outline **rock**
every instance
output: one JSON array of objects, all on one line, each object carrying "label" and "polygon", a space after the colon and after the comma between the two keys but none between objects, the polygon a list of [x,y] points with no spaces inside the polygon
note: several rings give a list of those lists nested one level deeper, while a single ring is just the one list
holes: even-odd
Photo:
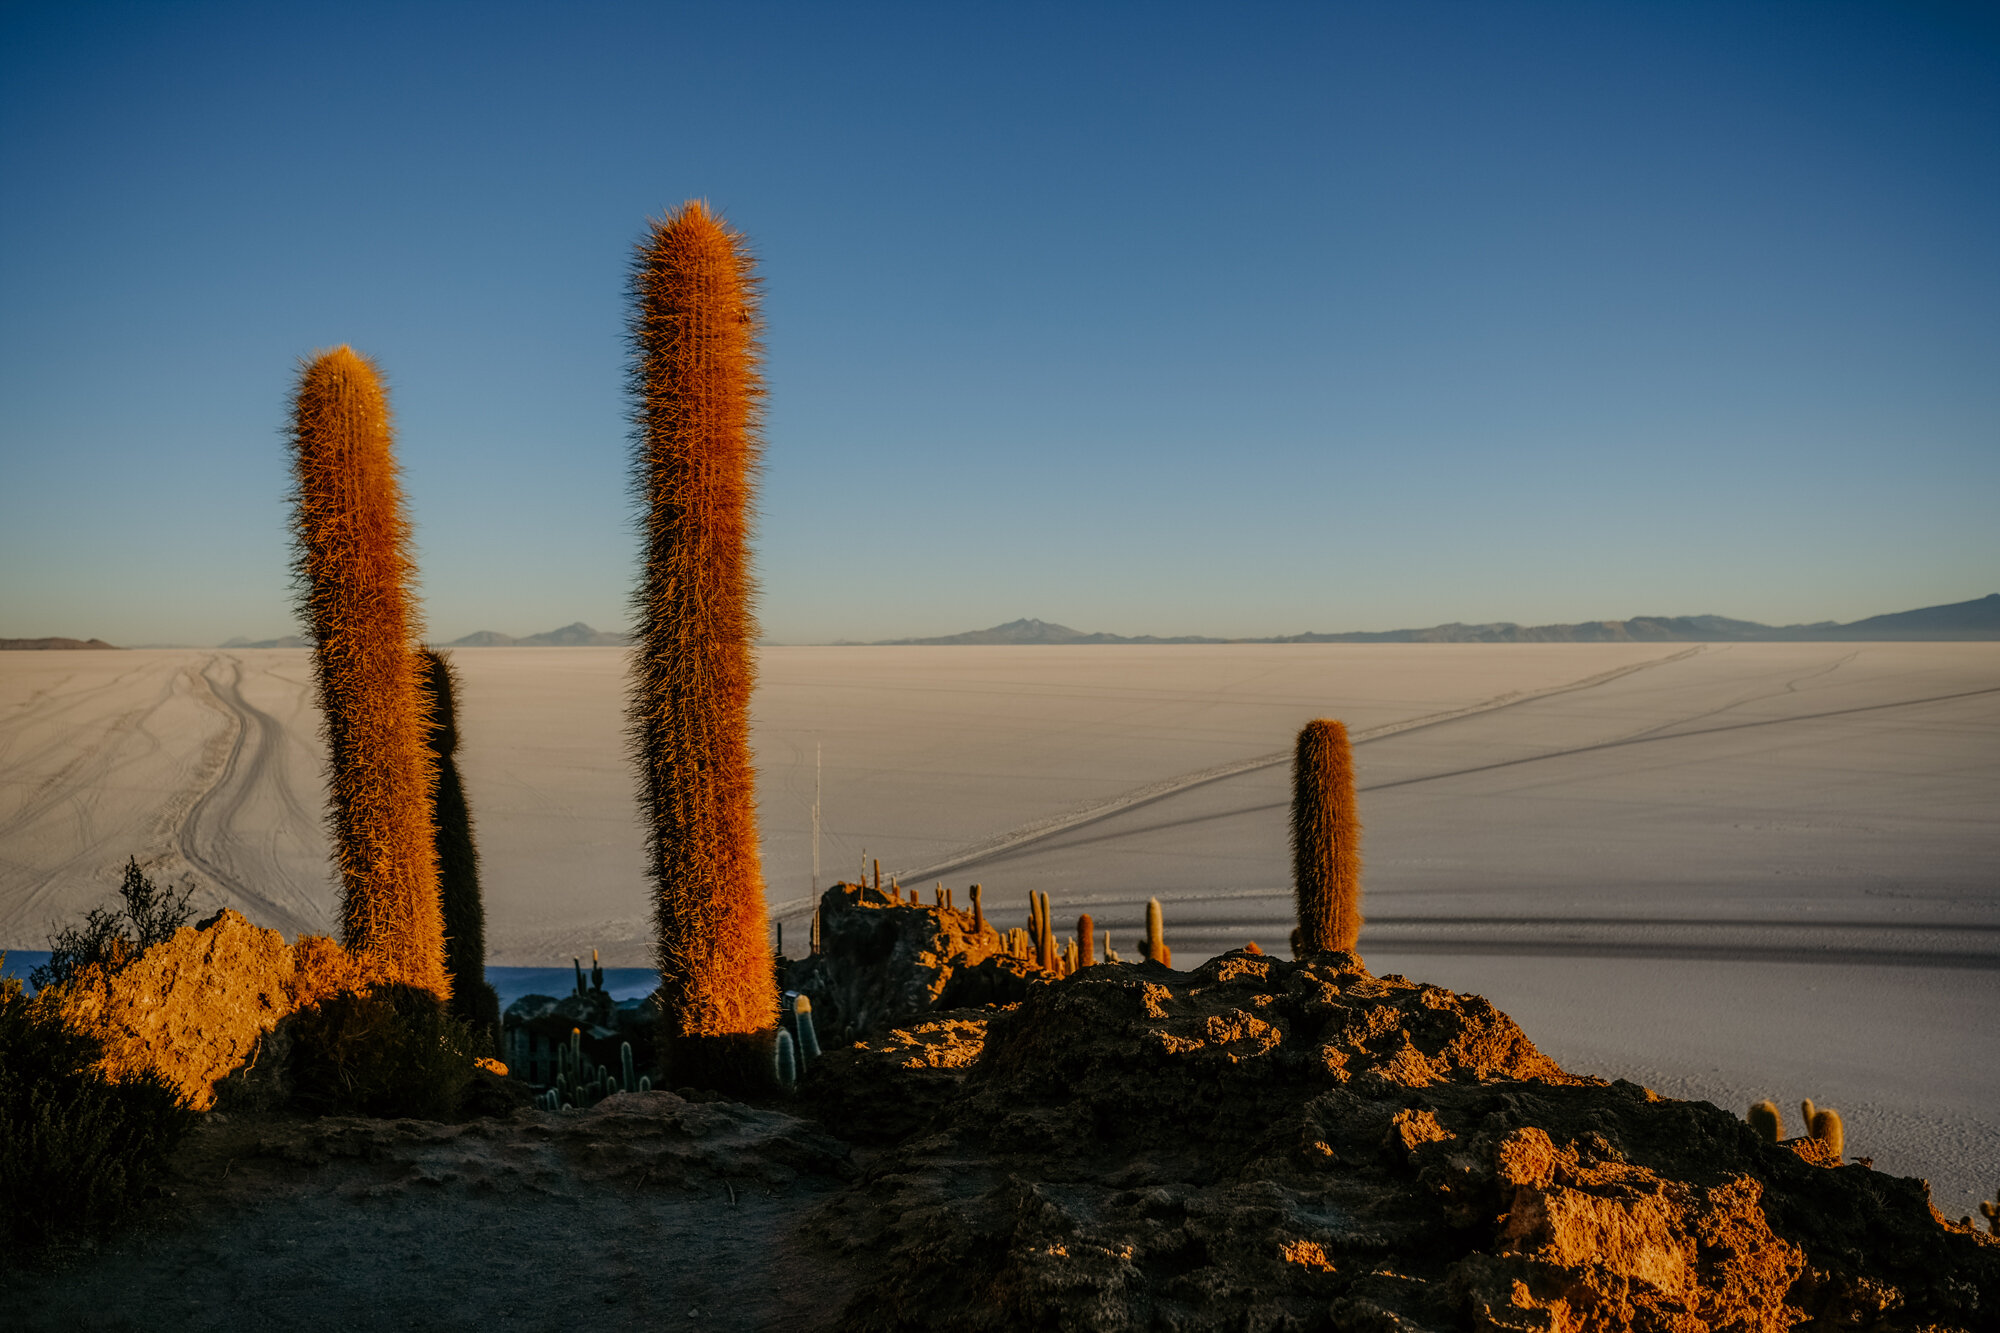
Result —
[{"label": "rock", "polygon": [[972,1058],[978,1015],[936,1015],[827,1058],[808,1099],[844,1137],[901,1122],[906,1136],[810,1220],[814,1234],[866,1276],[839,1324],[845,1329],[1522,1329],[1775,1330],[1795,1327],[1980,1328],[2000,1305],[2000,1245],[1935,1218],[1921,1183],[1811,1164],[1719,1109],[1565,1073],[1485,1000],[1370,972],[1351,954],[1292,961],[1234,952],[1184,974],[1151,964],[1089,968],[1068,979],[1028,986],[1019,1006],[987,1017],[984,1050]]},{"label": "rock", "polygon": [[940,1009],[1019,1002],[1031,976],[1041,975],[1031,963],[1006,953],[1004,936],[989,920],[983,931],[974,933],[972,912],[909,903],[872,887],[843,883],[826,890],[820,901],[820,950],[807,958],[784,963],[782,985],[810,995],[820,1041],[829,1047],[923,1019]]},{"label": "rock", "polygon": [[279,932],[258,927],[228,909],[197,927],[186,927],[114,973],[101,966],[84,967],[63,987],[56,1002],[67,1017],[105,1042],[101,1065],[114,1080],[147,1068],[159,1072],[199,1110],[215,1105],[217,1082],[258,1061],[268,1033],[295,1007],[300,982],[298,958]]}]

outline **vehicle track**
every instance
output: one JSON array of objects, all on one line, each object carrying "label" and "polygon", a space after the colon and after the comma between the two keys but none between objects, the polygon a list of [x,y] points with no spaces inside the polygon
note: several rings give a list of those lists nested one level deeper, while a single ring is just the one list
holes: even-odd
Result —
[{"label": "vehicle track", "polygon": [[[1289,749],[1206,768],[1136,788],[1106,800],[1050,818],[1011,829],[966,847],[931,865],[897,872],[898,881],[919,881],[970,865],[996,859],[1077,829],[1212,783],[1291,762],[1293,752]],[[1697,646],[1541,690],[1508,693],[1471,705],[1373,727],[1353,733],[1353,744],[1360,745],[1600,686],[1643,670],[1683,660],[1704,651],[1708,645]]]},{"label": "vehicle track", "polygon": [[[1729,724],[1690,731],[1661,734],[1645,734],[1471,766],[1358,786],[1357,793],[1365,794],[1641,745],[1651,745],[1747,730],[1931,704],[2000,693],[2000,686],[1976,690]],[[1053,845],[1070,849],[1250,815],[1289,810],[1289,801],[1274,801],[1186,816],[1085,838],[1063,839]],[[1030,844],[1023,842],[974,859],[980,863],[1003,860],[1029,849]],[[1079,825],[1070,825],[1033,840],[1037,843],[1050,842]]]},{"label": "vehicle track", "polygon": [[190,805],[174,839],[182,858],[220,889],[239,900],[248,915],[266,925],[292,933],[322,931],[324,924],[310,899],[295,890],[280,899],[251,886],[241,868],[261,858],[263,877],[276,886],[286,879],[272,856],[257,857],[257,846],[238,831],[237,819],[254,793],[268,788],[282,802],[287,817],[306,828],[313,822],[289,786],[282,765],[284,730],[279,722],[243,698],[241,658],[209,658],[199,676],[217,705],[235,721],[235,732],[219,775]]}]

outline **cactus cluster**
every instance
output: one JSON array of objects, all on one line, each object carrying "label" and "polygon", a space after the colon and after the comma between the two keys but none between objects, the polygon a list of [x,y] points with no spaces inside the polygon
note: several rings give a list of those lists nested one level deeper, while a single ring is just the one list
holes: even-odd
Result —
[{"label": "cactus cluster", "polygon": [[788,1091],[794,1089],[805,1074],[811,1062],[820,1058],[821,1050],[816,1034],[810,998],[802,993],[788,992],[789,1002],[783,1006],[784,1022],[778,1030],[773,1052],[773,1074],[779,1086]]},{"label": "cactus cluster", "polygon": [[636,1074],[633,1052],[629,1042],[620,1043],[620,1070],[614,1072],[587,1059],[582,1050],[580,1029],[573,1028],[569,1044],[557,1047],[557,1068],[552,1085],[536,1099],[536,1105],[545,1110],[584,1109],[617,1092],[651,1091],[652,1083],[649,1076]]},{"label": "cactus cluster", "polygon": [[[1818,1140],[1824,1144],[1837,1162],[1844,1156],[1844,1126],[1839,1111],[1829,1108],[1817,1108],[1809,1097],[1801,1102],[1803,1138]],[[1746,1114],[1746,1121],[1764,1141],[1775,1144],[1785,1141],[1781,1115],[1775,1101],[1761,1100],[1751,1106]]]}]

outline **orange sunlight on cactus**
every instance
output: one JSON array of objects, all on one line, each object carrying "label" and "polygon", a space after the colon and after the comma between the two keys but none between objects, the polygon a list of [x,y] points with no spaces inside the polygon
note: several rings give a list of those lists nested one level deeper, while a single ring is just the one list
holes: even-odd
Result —
[{"label": "orange sunlight on cactus", "polygon": [[314,663],[330,757],[330,829],[342,884],[342,941],[398,981],[448,997],[433,825],[434,760],[425,739],[429,710],[413,645],[421,626],[414,596],[415,562],[393,454],[390,406],[373,364],[343,345],[303,365],[292,400],[297,603],[315,644]]},{"label": "orange sunlight on cactus", "polygon": [[635,605],[636,640],[629,712],[631,745],[641,770],[641,801],[650,824],[659,966],[676,1061],[690,1065],[703,1038],[739,1039],[774,1029],[776,1001],[749,751],[749,702],[755,672],[749,650],[756,633],[747,543],[751,479],[757,467],[762,386],[758,370],[757,286],[742,238],[698,201],[653,226],[633,265],[631,390],[636,404],[634,476],[645,506],[645,566]]}]

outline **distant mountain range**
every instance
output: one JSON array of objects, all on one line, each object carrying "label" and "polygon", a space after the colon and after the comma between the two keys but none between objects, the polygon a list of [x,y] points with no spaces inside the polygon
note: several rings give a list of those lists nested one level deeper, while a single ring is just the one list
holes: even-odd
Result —
[{"label": "distant mountain range", "polygon": [[82,650],[115,649],[115,646],[95,638],[86,641],[71,638],[54,637],[30,639],[0,639],[0,651],[15,650]]},{"label": "distant mountain range", "polygon": [[1265,638],[1224,639],[1199,636],[1126,636],[1099,632],[1089,633],[1037,619],[1022,619],[986,629],[945,636],[881,641],[878,646],[917,645],[1081,645],[1104,644],[1616,642],[1651,641],[1923,641],[2000,639],[2000,592],[1971,601],[1880,615],[1849,623],[1826,622],[1778,627],[1713,615],[1635,617],[1631,619],[1534,626],[1503,622],[1473,625],[1455,623],[1420,629],[1326,633],[1313,632]]},{"label": "distant mountain range", "polygon": [[[1134,636],[1082,631],[1032,618],[952,635],[879,641],[868,645],[839,641],[844,646],[1299,643],[1706,642],[1751,641],[1837,642],[1844,641],[2000,641],[2000,592],[1968,601],[1875,616],[1849,623],[1825,622],[1778,627],[1715,615],[1634,617],[1630,619],[1529,626],[1506,622],[1470,625],[1456,622],[1427,628],[1327,633],[1315,632],[1260,638],[1227,639],[1203,636]],[[440,646],[458,648],[513,647],[627,646],[633,641],[630,634],[600,631],[577,621],[558,629],[518,638],[494,631],[477,631]],[[97,639],[0,639],[0,650],[111,649],[115,646]],[[310,642],[301,635],[262,640],[235,637],[218,646],[225,649],[309,648]]]},{"label": "distant mountain range", "polygon": [[[632,642],[629,635],[598,631],[580,621],[555,630],[518,638],[494,631],[478,631],[438,646],[457,648],[575,646],[623,646]],[[226,649],[310,648],[311,640],[299,635],[290,635],[274,639],[256,640],[241,637],[233,638],[217,646]]]},{"label": "distant mountain range", "polygon": [[442,645],[448,647],[464,647],[625,646],[632,642],[630,634],[599,631],[581,622],[576,622],[558,629],[518,638],[492,631],[478,631]]}]

